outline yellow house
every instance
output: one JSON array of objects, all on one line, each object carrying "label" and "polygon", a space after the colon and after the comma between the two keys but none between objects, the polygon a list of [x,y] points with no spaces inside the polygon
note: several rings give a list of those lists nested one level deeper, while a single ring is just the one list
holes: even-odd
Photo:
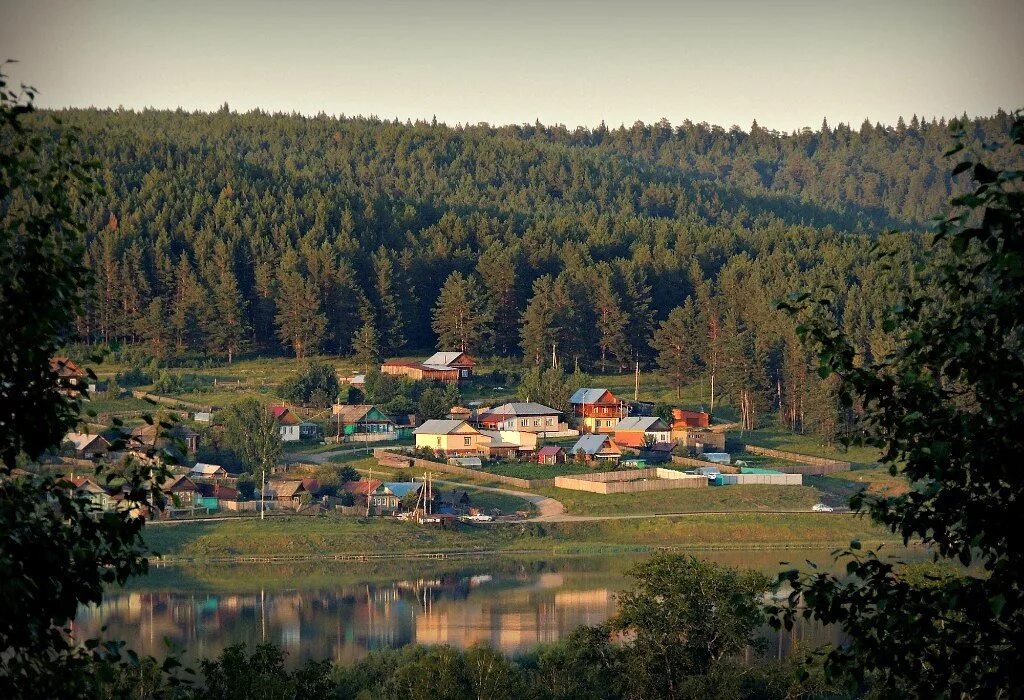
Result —
[{"label": "yellow house", "polygon": [[449,455],[489,456],[489,448],[492,438],[478,430],[463,420],[442,420],[432,419],[426,421],[413,431],[415,436],[415,443],[417,448],[426,448]]}]

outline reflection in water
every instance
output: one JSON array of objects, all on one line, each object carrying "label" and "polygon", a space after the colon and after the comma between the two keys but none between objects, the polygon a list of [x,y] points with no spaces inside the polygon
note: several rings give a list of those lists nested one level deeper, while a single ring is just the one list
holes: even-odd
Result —
[{"label": "reflection in water", "polygon": [[[460,648],[483,642],[512,655],[561,638],[578,626],[599,624],[615,612],[615,593],[627,586],[622,562],[578,560],[520,563],[487,561],[461,562],[451,570],[393,579],[361,578],[358,571],[346,570],[337,585],[325,584],[323,574],[311,581],[302,575],[260,583],[257,566],[219,567],[222,578],[255,582],[256,588],[228,588],[229,592],[207,590],[196,580],[142,590],[110,592],[98,608],[83,608],[75,625],[80,640],[103,634],[106,638],[125,639],[138,652],[160,657],[166,653],[165,638],[187,650],[187,657],[214,656],[229,644],[271,642],[288,651],[290,662],[326,658],[347,664],[365,655],[368,650],[412,644],[450,644]],[[766,627],[767,656],[785,656],[797,643],[804,649],[839,640],[835,632],[812,623],[801,623],[793,631],[777,633]],[[404,564],[404,571],[418,568],[413,564]]]}]

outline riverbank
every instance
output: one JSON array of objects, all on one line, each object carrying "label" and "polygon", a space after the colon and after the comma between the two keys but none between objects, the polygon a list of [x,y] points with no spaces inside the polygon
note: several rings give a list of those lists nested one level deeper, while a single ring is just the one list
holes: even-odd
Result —
[{"label": "riverbank", "polygon": [[587,553],[668,549],[768,549],[844,547],[852,539],[861,539],[866,546],[898,539],[858,516],[829,513],[751,513],[705,514],[701,513],[651,518],[558,522],[531,522],[478,525],[461,524],[447,530],[384,518],[280,517],[265,521],[253,520],[181,523],[168,527],[149,527],[143,532],[147,545],[165,561],[302,560],[341,558],[372,558],[414,555],[435,556],[482,552]]}]

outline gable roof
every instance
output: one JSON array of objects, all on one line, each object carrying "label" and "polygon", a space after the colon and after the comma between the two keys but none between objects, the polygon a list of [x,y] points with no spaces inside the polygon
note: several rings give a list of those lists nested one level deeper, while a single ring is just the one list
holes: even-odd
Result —
[{"label": "gable roof", "polygon": [[605,394],[609,394],[615,403],[617,400],[611,392],[605,388],[580,388],[574,393],[570,399],[570,404],[592,404],[597,403],[603,398]]},{"label": "gable roof", "polygon": [[492,415],[533,416],[542,416],[559,415],[562,413],[556,409],[534,402],[509,402],[491,409],[488,413]]},{"label": "gable roof", "polygon": [[421,487],[420,484],[413,482],[385,482],[383,485],[386,489],[399,498],[404,499],[409,493],[418,491]]},{"label": "gable roof", "polygon": [[443,351],[435,353],[424,361],[423,365],[428,366],[449,367],[453,364],[464,358],[465,361],[460,364],[475,365],[475,362],[466,353],[459,351]]},{"label": "gable roof", "polygon": [[223,500],[236,500],[239,495],[238,489],[219,483],[215,484],[207,483],[197,483],[196,487],[199,493],[204,497],[210,498],[211,497]]},{"label": "gable roof", "polygon": [[280,425],[299,425],[301,421],[284,406],[271,406],[269,409],[271,413]]},{"label": "gable roof", "polygon": [[198,475],[209,476],[214,475],[220,471],[226,472],[225,468],[219,465],[202,463],[196,463],[192,468],[191,472]]},{"label": "gable roof", "polygon": [[62,356],[55,356],[49,360],[50,370],[62,378],[82,378],[86,377],[86,373],[79,365],[69,358]]},{"label": "gable roof", "polygon": [[285,498],[290,498],[296,495],[301,491],[306,491],[303,481],[297,480],[273,480],[267,482],[266,489],[278,499]]},{"label": "gable roof", "polygon": [[557,456],[563,452],[564,452],[564,448],[557,445],[546,445],[537,451],[538,456],[545,457]]},{"label": "gable roof", "polygon": [[426,421],[412,432],[417,435],[423,434],[434,435],[446,435],[457,431],[463,426],[470,427],[474,432],[478,432],[464,420],[450,419],[431,419]]},{"label": "gable roof", "polygon": [[390,421],[379,408],[371,404],[334,404],[332,421],[336,422],[339,421],[343,423],[356,423],[364,419],[375,410],[387,420]]},{"label": "gable roof", "polygon": [[629,417],[621,419],[615,426],[615,431],[651,431],[666,432],[670,429],[658,416],[641,416],[639,417]]},{"label": "gable roof", "polygon": [[105,493],[105,491],[91,476],[70,476],[64,480],[72,484],[75,488],[86,492],[95,493]]},{"label": "gable roof", "polygon": [[607,447],[613,451],[618,452],[617,447],[608,434],[588,434],[580,437],[570,450],[570,454],[575,454],[580,451],[592,456],[598,454]]},{"label": "gable roof", "polygon": [[196,492],[197,490],[196,484],[186,475],[180,475],[169,484],[165,485],[162,490],[167,493]]},{"label": "gable roof", "polygon": [[93,444],[93,443],[100,440],[100,446],[104,448],[109,447],[108,440],[97,434],[91,434],[71,432],[64,436],[64,440],[72,442],[76,451],[81,451]]},{"label": "gable roof", "polygon": [[351,481],[345,482],[342,486],[343,490],[354,495],[366,495],[375,491],[380,487],[383,482],[375,479],[373,480],[361,479],[358,481]]}]

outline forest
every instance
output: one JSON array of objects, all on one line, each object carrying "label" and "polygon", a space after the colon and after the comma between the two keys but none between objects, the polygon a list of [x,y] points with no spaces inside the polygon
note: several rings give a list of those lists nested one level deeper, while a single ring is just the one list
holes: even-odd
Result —
[{"label": "forest", "polygon": [[[77,322],[78,336],[94,343],[124,343],[168,365],[207,357],[229,362],[238,354],[351,355],[372,359],[437,347],[522,359],[526,365],[558,364],[595,373],[657,367],[677,386],[710,374],[748,428],[770,409],[790,428],[833,434],[841,422],[831,382],[818,379],[788,317],[771,303],[799,290],[823,290],[865,362],[884,353],[892,343],[882,328],[882,310],[906,284],[932,217],[942,213],[957,189],[943,154],[952,144],[951,127],[963,128],[975,150],[1006,135],[1012,117],[1002,112],[987,118],[911,119],[889,127],[868,122],[781,134],[753,124],[748,131],[685,122],[574,130],[538,124],[500,127],[341,117],[232,112],[227,104],[216,113],[79,109],[31,115],[40,129],[78,129],[83,156],[97,160],[104,194],[78,213],[86,225],[87,263],[95,277],[95,291]],[[1009,164],[1011,155],[999,150],[987,155],[996,166]],[[892,254],[881,261],[869,252],[876,243]]]}]

